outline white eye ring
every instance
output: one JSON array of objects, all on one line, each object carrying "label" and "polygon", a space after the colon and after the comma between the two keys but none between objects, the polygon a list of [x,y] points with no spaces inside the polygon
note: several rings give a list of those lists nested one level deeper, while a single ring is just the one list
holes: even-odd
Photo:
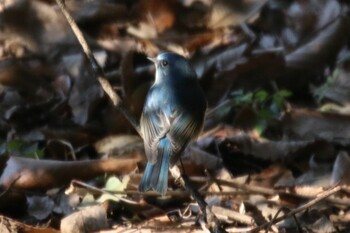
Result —
[{"label": "white eye ring", "polygon": [[162,60],[161,63],[162,66],[164,67],[168,65],[168,61],[166,60]]}]

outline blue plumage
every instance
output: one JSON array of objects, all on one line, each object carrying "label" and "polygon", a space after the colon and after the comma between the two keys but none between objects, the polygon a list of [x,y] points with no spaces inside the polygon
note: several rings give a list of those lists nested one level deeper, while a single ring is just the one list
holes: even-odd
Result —
[{"label": "blue plumage", "polygon": [[161,53],[156,59],[152,59],[156,66],[156,79],[147,96],[140,122],[141,130],[144,140],[145,151],[148,161],[144,174],[139,186],[139,191],[142,192],[152,189],[165,195],[167,189],[168,175],[168,168],[175,163],[189,142],[199,134],[204,120],[204,115],[206,108],[206,101],[203,93],[198,83],[196,73],[185,58],[179,55],[172,53]]},{"label": "blue plumage", "polygon": [[152,189],[158,192],[163,194],[167,192],[168,172],[170,162],[171,150],[171,145],[168,139],[165,138],[160,141],[158,148],[158,154],[156,163],[153,164],[148,161],[144,174],[140,183],[139,190],[142,192]]}]

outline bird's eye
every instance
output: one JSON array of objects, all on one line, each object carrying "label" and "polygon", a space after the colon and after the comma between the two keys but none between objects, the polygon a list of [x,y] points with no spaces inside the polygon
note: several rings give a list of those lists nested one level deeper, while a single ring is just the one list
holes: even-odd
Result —
[{"label": "bird's eye", "polygon": [[161,63],[163,67],[167,66],[168,65],[168,61],[166,60],[162,60]]}]

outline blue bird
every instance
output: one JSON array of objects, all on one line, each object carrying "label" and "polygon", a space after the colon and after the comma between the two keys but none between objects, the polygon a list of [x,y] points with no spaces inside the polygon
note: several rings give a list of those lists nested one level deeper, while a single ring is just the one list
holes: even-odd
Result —
[{"label": "blue bird", "polygon": [[197,76],[194,70],[188,61],[183,57],[174,53],[161,53],[155,58],[148,58],[154,62],[156,69],[155,82],[148,92],[144,106],[140,122],[141,132],[143,136],[146,156],[148,160],[144,173],[139,186],[139,191],[144,192],[152,189],[164,195],[166,193],[168,184],[168,170],[170,165],[174,165],[177,161],[187,145],[191,140],[197,137],[201,130],[203,124],[207,103],[203,92],[198,83]]}]

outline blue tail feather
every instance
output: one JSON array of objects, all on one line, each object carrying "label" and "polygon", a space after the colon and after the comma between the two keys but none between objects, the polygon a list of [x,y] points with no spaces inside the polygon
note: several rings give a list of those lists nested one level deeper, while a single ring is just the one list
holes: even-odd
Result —
[{"label": "blue tail feather", "polygon": [[168,184],[168,172],[170,160],[171,152],[171,142],[165,138],[160,141],[158,148],[158,154],[156,163],[152,164],[148,162],[139,186],[139,191],[144,192],[152,189],[164,195],[166,193]]}]

